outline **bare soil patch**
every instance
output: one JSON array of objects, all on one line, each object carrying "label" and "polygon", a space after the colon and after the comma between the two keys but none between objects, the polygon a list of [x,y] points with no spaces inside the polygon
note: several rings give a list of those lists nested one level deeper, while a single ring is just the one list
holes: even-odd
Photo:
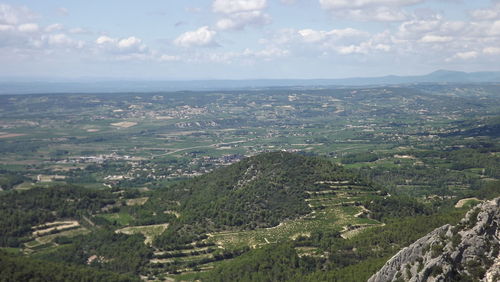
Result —
[{"label": "bare soil patch", "polygon": [[34,231],[32,232],[33,236],[41,236],[56,231],[60,231],[73,228],[80,226],[80,225],[77,220],[72,220],[70,221],[59,221],[48,223],[47,223],[33,227]]},{"label": "bare soil patch", "polygon": [[168,228],[169,224],[167,223],[165,224],[150,225],[142,226],[136,226],[126,227],[121,229],[115,230],[115,233],[121,233],[130,235],[133,234],[137,234],[139,233],[144,235],[145,239],[144,243],[148,245],[152,243],[154,238],[162,233]]},{"label": "bare soil patch", "polygon": [[125,122],[111,123],[112,126],[114,126],[122,128],[127,128],[137,125],[137,123],[135,122],[129,122],[123,121]]},{"label": "bare soil patch", "polygon": [[459,200],[455,205],[455,208],[462,208],[467,202],[475,200],[476,201],[480,201],[479,199],[474,197],[475,198],[467,198]]},{"label": "bare soil patch", "polygon": [[13,133],[0,133],[0,139],[7,138],[12,138],[17,137],[24,136],[27,134]]},{"label": "bare soil patch", "polygon": [[129,199],[126,201],[126,205],[129,206],[141,206],[145,204],[148,201],[149,197],[142,197],[140,198]]}]

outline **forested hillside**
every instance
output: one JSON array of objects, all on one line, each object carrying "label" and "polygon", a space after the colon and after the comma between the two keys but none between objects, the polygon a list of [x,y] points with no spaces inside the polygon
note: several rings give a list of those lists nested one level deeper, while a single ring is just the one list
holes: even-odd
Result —
[{"label": "forested hillside", "polygon": [[49,189],[41,188],[35,188],[28,191],[14,191],[0,195],[0,208],[2,212],[0,219],[0,246],[18,247],[22,243],[27,241],[33,231],[33,226],[38,226],[41,228],[46,223],[61,219],[74,218],[80,219],[84,217],[97,212],[107,205],[114,204],[116,200],[116,196],[109,192],[84,189],[81,187],[69,185],[60,185]]},{"label": "forested hillside", "polygon": [[72,265],[65,263],[55,263],[39,260],[35,260],[20,256],[12,256],[0,250],[0,281],[52,281],[56,282],[71,281],[88,281],[117,282],[140,281],[140,279],[133,276],[121,275],[108,271],[96,270],[90,267],[85,267]]},{"label": "forested hillside", "polygon": [[[330,183],[344,181],[354,184],[364,184],[361,180],[341,167],[324,158],[310,157],[283,152],[273,152],[259,155],[255,157],[245,159],[236,164],[185,182],[174,185],[159,193],[159,199],[174,199],[180,203],[177,210],[181,215],[163,235],[157,238],[156,243],[160,245],[165,244],[186,236],[179,236],[185,230],[198,230],[204,232],[214,231],[224,229],[234,229],[239,230],[272,227],[288,219],[293,219],[312,211],[304,199],[310,197],[311,192],[324,190]],[[154,204],[155,200],[150,203]]]}]

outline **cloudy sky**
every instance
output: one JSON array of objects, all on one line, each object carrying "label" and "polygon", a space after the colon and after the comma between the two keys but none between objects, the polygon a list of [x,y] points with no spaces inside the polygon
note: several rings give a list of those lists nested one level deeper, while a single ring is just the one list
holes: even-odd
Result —
[{"label": "cloudy sky", "polygon": [[337,78],[358,76],[405,75],[422,74],[439,69],[470,71],[500,70],[500,0],[243,0],[71,0],[26,0],[0,1],[0,78],[42,78],[65,79],[93,78],[174,80],[195,79],[311,78]]}]

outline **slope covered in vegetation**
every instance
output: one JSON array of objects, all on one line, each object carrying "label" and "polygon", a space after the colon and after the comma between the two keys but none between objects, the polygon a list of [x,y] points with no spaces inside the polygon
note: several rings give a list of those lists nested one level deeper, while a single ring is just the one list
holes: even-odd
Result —
[{"label": "slope covered in vegetation", "polygon": [[363,182],[341,167],[326,159],[282,152],[272,152],[245,159],[238,163],[191,180],[182,182],[164,190],[158,201],[170,199],[178,201],[179,205],[176,209],[181,215],[167,232],[156,240],[159,245],[171,243],[179,237],[174,232],[180,234],[184,231],[193,230],[211,231],[225,229],[235,229],[239,230],[269,227],[275,226],[287,219],[293,219],[311,212],[311,207],[304,201],[315,191],[320,192],[336,182],[344,181],[354,184],[359,184]]},{"label": "slope covered in vegetation", "polygon": [[133,276],[124,275],[120,275],[110,271],[96,270],[90,267],[85,267],[61,263],[56,263],[32,259],[20,256],[14,256],[10,255],[5,252],[0,250],[0,281],[55,281],[95,281],[116,282],[139,281],[141,280]]}]

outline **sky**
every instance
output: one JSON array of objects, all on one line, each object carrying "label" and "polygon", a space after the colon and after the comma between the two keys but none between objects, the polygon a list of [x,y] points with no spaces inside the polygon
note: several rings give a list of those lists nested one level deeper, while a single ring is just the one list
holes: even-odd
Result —
[{"label": "sky", "polygon": [[0,79],[51,80],[112,79],[151,80],[248,79],[294,79],[362,77],[390,75],[420,75],[440,69],[471,71],[500,71],[500,0],[190,0],[71,0],[26,0],[0,1]]}]

